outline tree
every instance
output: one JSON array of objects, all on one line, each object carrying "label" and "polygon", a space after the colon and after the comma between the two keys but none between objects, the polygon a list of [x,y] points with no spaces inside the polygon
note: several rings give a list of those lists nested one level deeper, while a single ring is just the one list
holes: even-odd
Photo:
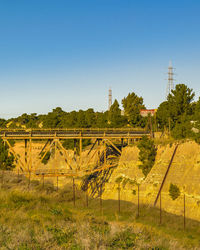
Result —
[{"label": "tree", "polygon": [[194,90],[189,88],[184,84],[177,84],[175,90],[172,90],[172,93],[169,94],[167,99],[168,103],[169,113],[172,120],[176,123],[176,121],[180,121],[182,116],[188,116],[192,115],[193,107],[193,105],[191,104],[194,98],[195,94],[193,91]]},{"label": "tree", "polygon": [[139,160],[143,163],[139,165],[139,168],[143,170],[142,171],[145,176],[146,177],[150,171],[154,164],[157,151],[157,150],[154,144],[153,140],[149,139],[147,136],[143,136],[141,140],[139,142],[138,147],[140,151],[139,152]]},{"label": "tree", "polygon": [[126,117],[127,115],[128,120],[131,125],[135,127],[140,126],[143,119],[142,118],[140,114],[140,110],[143,109],[145,109],[145,107],[143,103],[143,99],[142,97],[138,97],[133,91],[131,94],[130,92],[126,98],[123,98],[122,103],[124,109],[125,115]]},{"label": "tree", "polygon": [[96,119],[96,123],[95,127],[100,128],[104,128],[108,126],[108,111],[104,112],[97,112],[95,113]]},{"label": "tree", "polygon": [[60,123],[62,119],[62,118],[65,114],[65,112],[59,107],[55,108],[57,109],[53,109],[53,111],[48,113],[44,118],[43,125],[46,128],[53,128],[60,127]]},{"label": "tree", "polygon": [[200,122],[200,96],[198,100],[195,104],[194,107],[194,120],[198,122],[199,124]]},{"label": "tree", "polygon": [[4,145],[4,143],[2,139],[0,137],[0,169],[5,170],[10,170],[14,168],[15,167],[14,162],[14,157],[12,153],[9,153],[9,150],[7,145]]},{"label": "tree", "polygon": [[185,138],[190,136],[191,134],[191,121],[194,113],[195,107],[194,103],[192,103],[195,94],[192,89],[188,88],[185,84],[178,84],[175,89],[168,95],[167,101],[161,103],[158,109],[157,114],[157,121],[160,128],[169,127],[169,121],[170,123],[170,127],[172,131],[172,136],[177,139]]},{"label": "tree", "polygon": [[85,118],[87,125],[89,128],[94,127],[95,127],[96,123],[96,118],[94,110],[91,108],[85,111]]},{"label": "tree", "polygon": [[118,127],[122,127],[125,123],[125,119],[121,114],[121,110],[120,110],[118,101],[115,98],[115,100],[111,107],[110,108],[108,115],[109,119],[110,127],[114,127],[114,128]]},{"label": "tree", "polygon": [[1,119],[0,117],[0,128],[5,128],[6,126],[6,120],[5,119]]},{"label": "tree", "polygon": [[169,112],[169,104],[166,100],[165,102],[162,102],[158,108],[156,115],[156,120],[159,125],[159,128],[163,128],[162,129],[166,126],[167,128],[169,124],[170,113]]},{"label": "tree", "polygon": [[184,115],[182,115],[179,119],[179,121],[177,121],[172,131],[172,136],[176,139],[182,139],[186,138],[194,136],[193,135],[192,130],[192,126],[191,121],[188,116]]}]

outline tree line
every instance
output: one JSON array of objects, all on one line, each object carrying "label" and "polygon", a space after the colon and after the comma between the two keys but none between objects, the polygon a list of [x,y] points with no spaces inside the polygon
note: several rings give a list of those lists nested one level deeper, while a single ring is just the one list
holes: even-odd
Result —
[{"label": "tree line", "polygon": [[[143,98],[138,96],[133,92],[122,99],[123,115],[120,107],[119,102],[115,99],[109,111],[101,112],[96,112],[91,108],[85,111],[81,110],[78,111],[66,112],[59,107],[56,108],[47,114],[37,115],[36,113],[28,114],[23,114],[19,117],[6,120],[0,118],[0,127],[3,128],[7,127],[12,128],[91,128],[118,128],[129,127],[150,129],[150,121],[149,117],[142,117],[140,114],[140,110],[145,108],[144,102]],[[150,119],[154,130],[161,131],[169,130],[172,137],[177,139],[193,137],[200,141],[200,137],[198,132],[200,128],[200,99],[195,102],[194,100],[195,94],[193,90],[189,88],[184,84],[178,84],[171,92],[168,96],[166,101],[162,102],[158,107],[156,115]]]},{"label": "tree line", "polygon": [[37,115],[36,113],[28,114],[25,113],[18,117],[9,119],[8,120],[0,119],[0,127],[4,128],[9,125],[9,128],[17,128],[21,127],[28,128],[83,128],[108,128],[110,127],[115,128],[131,126],[136,127],[145,127],[146,123],[146,119],[140,116],[140,109],[145,108],[142,97],[138,97],[135,93],[131,93],[122,100],[122,105],[125,113],[123,116],[121,111],[120,106],[117,100],[114,101],[109,111],[101,112],[96,112],[91,108],[85,111],[81,110],[77,111],[67,112],[63,111],[61,107],[57,107],[47,114],[41,115]]}]

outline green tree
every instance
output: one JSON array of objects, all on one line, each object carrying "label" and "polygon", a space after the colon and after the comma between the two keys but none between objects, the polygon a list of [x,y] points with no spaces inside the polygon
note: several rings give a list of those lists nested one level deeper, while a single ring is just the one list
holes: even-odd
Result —
[{"label": "green tree", "polygon": [[143,136],[141,140],[139,142],[138,147],[140,151],[139,152],[139,160],[140,160],[142,164],[139,165],[139,167],[142,171],[145,176],[146,177],[150,171],[154,164],[157,151],[157,150],[154,144],[154,141],[150,139],[146,136]]},{"label": "green tree", "polygon": [[85,113],[86,113],[86,112],[82,110],[79,110],[78,114],[77,112],[77,122],[76,127],[79,128],[87,128],[89,127],[87,121]]},{"label": "green tree", "polygon": [[128,119],[128,121],[131,125],[135,127],[140,126],[141,126],[143,120],[140,114],[140,110],[143,109],[145,109],[145,107],[143,103],[143,99],[142,97],[138,97],[134,92],[130,93],[129,93],[127,97],[123,98],[122,103],[124,109],[125,115]]},{"label": "green tree", "polygon": [[110,127],[116,128],[118,127],[122,127],[125,123],[125,119],[121,114],[121,109],[119,108],[119,104],[117,100],[115,98],[115,100],[111,107],[110,108],[108,115],[109,119]]},{"label": "green tree", "polygon": [[0,128],[5,128],[6,126],[6,120],[5,119],[1,119],[0,117]]},{"label": "green tree", "polygon": [[169,109],[169,104],[166,100],[165,102],[163,102],[159,105],[156,115],[156,120],[159,126],[159,128],[163,129],[166,125],[167,128],[169,125],[169,120],[170,116]]},{"label": "green tree", "polygon": [[96,112],[96,123],[95,127],[100,128],[106,128],[108,125],[108,114],[109,112],[107,111],[105,112]]},{"label": "green tree", "polygon": [[192,121],[191,120],[190,124],[192,128],[191,128],[193,132],[193,137],[198,144],[200,144],[200,96],[198,100],[196,103],[193,103],[193,108],[194,112],[192,113],[194,113]]},{"label": "green tree", "polygon": [[14,157],[12,153],[9,153],[9,149],[7,145],[4,145],[4,143],[2,139],[0,137],[0,169],[5,170],[10,170],[14,168],[15,167],[14,162]]},{"label": "green tree", "polygon": [[91,108],[85,111],[85,118],[87,125],[89,128],[94,127],[95,127],[96,123],[96,118],[94,110]]},{"label": "green tree", "polygon": [[200,96],[198,100],[195,104],[194,107],[194,113],[193,120],[196,121],[198,122],[196,123],[200,123]]},{"label": "green tree", "polygon": [[186,138],[194,136],[193,135],[192,130],[192,126],[191,121],[189,117],[185,115],[182,115],[179,119],[179,121],[177,121],[172,131],[172,136],[176,139],[182,139]]},{"label": "green tree", "polygon": [[157,118],[158,126],[163,129],[164,127],[168,127],[169,129],[169,125],[170,123],[170,128],[172,132],[172,136],[175,138],[179,139],[184,138],[191,136],[191,121],[192,121],[195,110],[195,106],[192,102],[194,98],[195,94],[192,89],[188,88],[185,84],[178,84],[174,90],[168,95],[167,101],[161,103],[158,109],[157,114]]},{"label": "green tree", "polygon": [[170,117],[174,123],[181,120],[181,118],[184,114],[184,116],[189,116],[193,114],[193,107],[192,102],[194,98],[195,94],[192,89],[188,88],[185,84],[177,84],[175,90],[172,90],[172,93],[169,94],[167,99],[168,103],[169,113],[170,113]]},{"label": "green tree", "polygon": [[60,125],[62,118],[65,114],[65,112],[59,107],[55,108],[57,109],[53,109],[53,111],[48,113],[44,118],[43,116],[43,126],[46,128],[53,128],[60,127]]}]

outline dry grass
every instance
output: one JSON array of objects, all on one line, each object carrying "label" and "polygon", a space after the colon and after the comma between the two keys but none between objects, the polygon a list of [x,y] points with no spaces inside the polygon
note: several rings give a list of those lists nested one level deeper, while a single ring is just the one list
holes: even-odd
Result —
[{"label": "dry grass", "polygon": [[0,249],[134,249],[195,249],[199,248],[199,232],[194,232],[199,223],[187,220],[187,231],[183,232],[180,218],[166,213],[162,215],[166,219],[160,227],[157,220],[159,212],[155,209],[151,209],[144,207],[141,208],[141,217],[136,219],[136,208],[133,204],[126,202],[122,202],[121,211],[118,215],[116,201],[103,201],[103,215],[99,208],[99,200],[89,200],[89,208],[85,208],[85,198],[84,193],[78,191],[76,195],[76,207],[73,207],[73,198],[71,186],[67,186],[57,191],[51,183],[45,183],[44,187],[37,181],[32,181],[28,190],[28,180],[22,176],[19,178],[12,174],[5,174],[3,184],[0,191]]}]

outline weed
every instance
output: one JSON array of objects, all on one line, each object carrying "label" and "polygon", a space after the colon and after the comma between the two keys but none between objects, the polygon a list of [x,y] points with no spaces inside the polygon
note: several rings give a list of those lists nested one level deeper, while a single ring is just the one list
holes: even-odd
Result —
[{"label": "weed", "polygon": [[133,249],[131,248],[135,247],[136,235],[132,230],[133,229],[129,228],[121,232],[116,234],[114,238],[112,238],[108,244],[108,248],[109,247],[113,249]]},{"label": "weed", "polygon": [[24,204],[26,204],[32,201],[33,200],[31,196],[27,194],[23,194],[15,192],[13,192],[11,193],[9,198],[12,203],[14,203],[15,206],[20,207]]},{"label": "weed", "polygon": [[108,223],[108,222],[101,220],[95,219],[97,218],[92,217],[90,221],[91,227],[92,230],[100,234],[108,234],[110,231],[110,227]]},{"label": "weed", "polygon": [[51,232],[53,236],[54,239],[58,245],[63,246],[67,246],[68,244],[68,246],[73,243],[74,243],[74,235],[76,232],[76,230],[74,229],[68,229],[65,231],[62,229],[55,226],[56,227],[47,227],[47,231]]},{"label": "weed", "polygon": [[53,208],[49,210],[51,211],[50,212],[54,215],[62,215],[62,211],[59,209]]}]

